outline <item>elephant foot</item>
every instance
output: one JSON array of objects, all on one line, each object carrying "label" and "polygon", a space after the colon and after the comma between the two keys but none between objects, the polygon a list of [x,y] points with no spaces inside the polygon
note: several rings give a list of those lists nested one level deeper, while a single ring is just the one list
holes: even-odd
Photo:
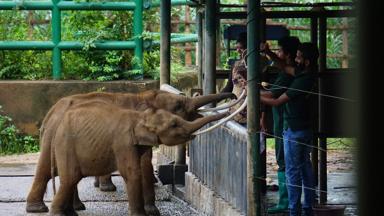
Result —
[{"label": "elephant foot", "polygon": [[78,210],[76,211],[82,210],[86,210],[86,208],[84,204],[80,201],[76,201],[76,203],[74,200],[73,206],[74,210]]},{"label": "elephant foot", "polygon": [[68,210],[62,211],[54,211],[50,213],[50,216],[78,216],[78,214],[72,209]]},{"label": "elephant foot", "polygon": [[36,213],[47,212],[49,211],[48,207],[43,203],[45,202],[39,202],[33,203],[27,202],[26,211],[30,213]]},{"label": "elephant foot", "polygon": [[154,205],[145,205],[144,208],[147,215],[152,216],[160,216],[160,212],[156,206]]},{"label": "elephant foot", "polygon": [[94,185],[94,187],[99,187],[100,182],[99,181],[99,177],[97,176],[95,176]]},{"label": "elephant foot", "polygon": [[129,215],[132,216],[146,216],[148,215],[144,213],[134,212],[131,211]]},{"label": "elephant foot", "polygon": [[116,186],[111,182],[109,183],[101,183],[99,187],[101,191],[116,191]]}]

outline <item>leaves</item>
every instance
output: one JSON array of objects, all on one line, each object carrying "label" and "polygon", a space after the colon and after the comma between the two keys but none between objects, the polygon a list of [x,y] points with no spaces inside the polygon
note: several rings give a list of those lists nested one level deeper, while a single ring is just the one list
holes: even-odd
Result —
[{"label": "leaves", "polygon": [[38,139],[36,139],[31,136],[26,136],[20,133],[20,132],[13,123],[11,118],[7,116],[2,114],[3,112],[0,105],[0,155],[7,154],[21,153],[32,152],[39,152],[39,144]]},{"label": "leaves", "polygon": [[[62,51],[62,69],[63,79],[76,79],[106,81],[111,80],[124,79],[137,77],[138,72],[133,70],[132,58],[134,57],[133,50],[113,51],[93,50],[96,41],[124,41],[133,40],[133,11],[62,11],[62,41],[79,41],[86,45],[82,51]],[[26,79],[30,80],[51,79],[52,64],[51,51],[0,51],[0,79]],[[51,13],[47,11],[33,11],[32,19],[36,21],[41,21],[48,20],[48,23],[36,25],[31,25],[28,20],[31,18],[29,11],[14,10],[10,11],[0,11],[0,41],[5,41],[9,40],[18,41],[32,40],[43,41],[48,41],[52,40],[50,23]],[[159,31],[159,8],[150,10],[145,10],[143,16],[145,21],[143,21],[145,30]],[[147,57],[143,64],[144,76],[151,78],[157,74],[157,68],[160,63],[158,54],[150,57],[144,53]],[[142,34],[144,39],[150,39],[148,34]],[[155,23],[158,28],[153,28]],[[92,2],[104,2],[98,0]],[[79,3],[85,0],[78,0]],[[128,72],[129,76],[125,76]]]}]

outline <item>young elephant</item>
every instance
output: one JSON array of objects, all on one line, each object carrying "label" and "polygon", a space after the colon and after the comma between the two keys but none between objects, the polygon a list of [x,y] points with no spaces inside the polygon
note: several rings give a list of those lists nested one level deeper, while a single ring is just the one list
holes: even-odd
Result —
[{"label": "young elephant", "polygon": [[[72,95],[61,99],[49,110],[43,121],[40,132],[40,141],[41,151],[33,184],[27,198],[26,212],[47,212],[48,209],[43,200],[44,195],[48,182],[51,178],[51,162],[50,158],[51,152],[51,144],[56,131],[66,112],[72,107],[83,103],[87,103],[91,101],[99,101],[118,106],[125,109],[138,110],[144,110],[150,107],[167,110],[187,120],[193,120],[199,117],[198,108],[209,103],[216,102],[228,98],[232,98],[235,96],[231,93],[215,94],[193,98],[169,93],[164,91],[156,90],[150,90],[139,94],[125,93],[115,93],[97,92],[93,93]],[[152,170],[144,173],[149,173],[153,179],[153,168],[151,163],[152,157],[152,148],[148,146],[141,159],[145,169]],[[76,189],[74,200],[74,208],[77,210],[84,210],[86,206],[80,201]],[[154,206],[155,196],[150,199],[145,200],[147,206]],[[143,186],[152,185],[153,181],[144,181]],[[150,179],[148,176],[144,179]]]},{"label": "young elephant", "polygon": [[149,109],[142,112],[129,110],[98,101],[94,101],[74,106],[68,110],[59,124],[52,143],[53,153],[55,158],[57,170],[60,180],[60,187],[52,202],[51,213],[55,215],[77,215],[72,205],[73,197],[77,183],[85,176],[96,176],[105,175],[118,169],[125,181],[129,200],[130,215],[147,215],[145,208],[145,202],[146,196],[151,195],[153,189],[142,187],[143,178],[147,176],[142,168],[141,158],[146,151],[146,147],[162,144],[169,145],[182,144],[194,137],[193,132],[210,122],[223,118],[227,114],[220,114],[201,118],[191,122],[185,120],[178,116],[166,111]]}]

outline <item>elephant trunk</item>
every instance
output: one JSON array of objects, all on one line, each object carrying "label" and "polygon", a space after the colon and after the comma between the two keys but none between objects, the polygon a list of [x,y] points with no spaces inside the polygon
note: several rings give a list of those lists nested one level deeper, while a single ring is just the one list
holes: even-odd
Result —
[{"label": "elephant trunk", "polygon": [[196,131],[205,125],[213,121],[219,120],[219,119],[223,118],[229,114],[227,113],[221,113],[219,114],[213,115],[200,118],[190,123],[189,128],[190,133],[192,133]]},{"label": "elephant trunk", "polygon": [[207,104],[214,102],[218,102],[224,99],[230,98],[232,99],[237,97],[232,93],[221,93],[219,94],[211,94],[203,96],[199,96],[192,99],[191,106],[192,104],[193,109],[197,109]]},{"label": "elephant trunk", "polygon": [[210,112],[220,110],[226,109],[231,107],[237,104],[242,101],[243,98],[246,97],[246,92],[244,89],[243,91],[236,101],[233,101],[226,104],[221,105],[221,106],[210,108],[198,108],[199,112]]}]

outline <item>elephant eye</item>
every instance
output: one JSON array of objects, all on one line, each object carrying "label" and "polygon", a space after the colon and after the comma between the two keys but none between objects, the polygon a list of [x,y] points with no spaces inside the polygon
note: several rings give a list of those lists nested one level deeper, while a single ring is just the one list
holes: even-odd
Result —
[{"label": "elephant eye", "polygon": [[177,111],[181,109],[182,107],[180,103],[177,103],[174,108],[174,111]]},{"label": "elephant eye", "polygon": [[177,122],[176,121],[172,121],[171,126],[172,128],[176,128],[177,126]]}]

